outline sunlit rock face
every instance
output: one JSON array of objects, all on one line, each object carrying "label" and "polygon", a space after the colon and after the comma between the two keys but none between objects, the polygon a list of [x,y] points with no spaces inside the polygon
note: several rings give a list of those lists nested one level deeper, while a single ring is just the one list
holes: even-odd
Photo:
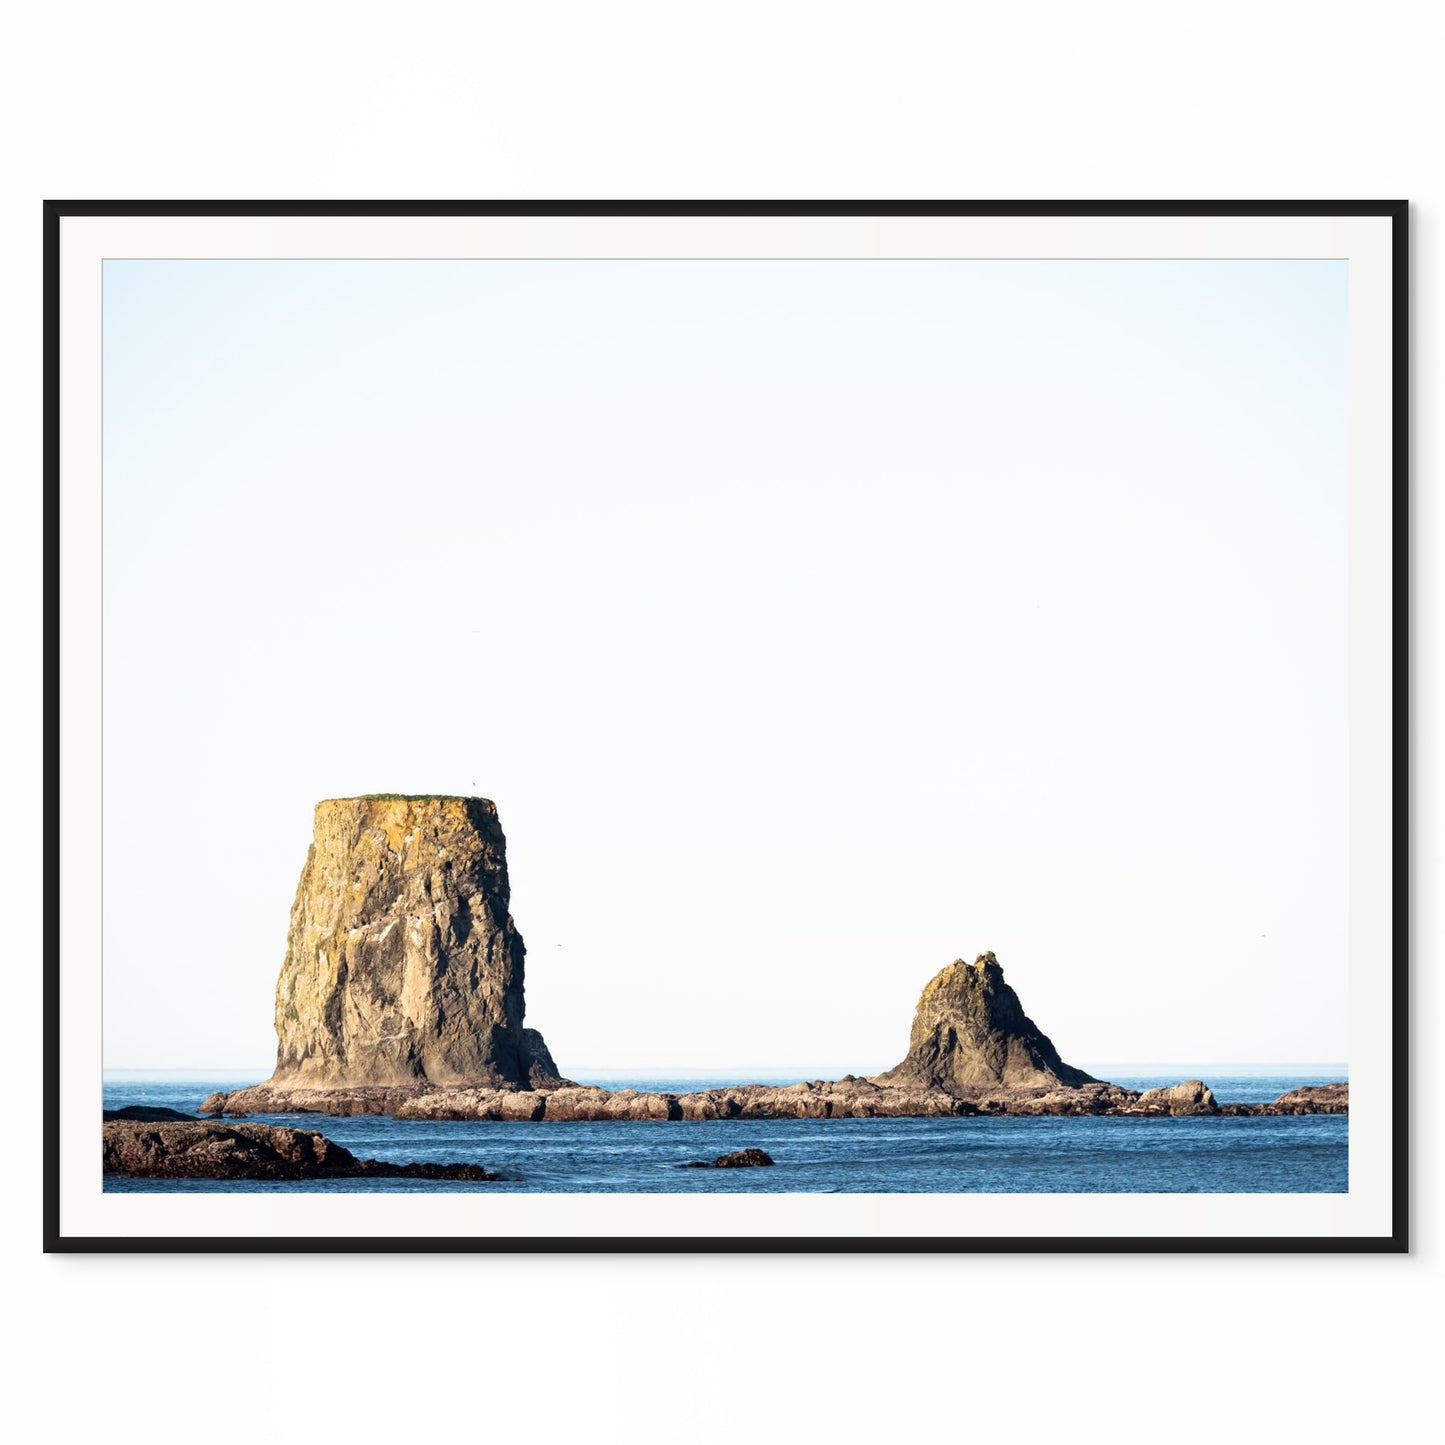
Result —
[{"label": "sunlit rock face", "polygon": [[288,945],[276,993],[277,1064],[271,1082],[322,1087],[430,1083],[525,1088],[556,1080],[556,1068],[539,1033],[524,1027],[524,944],[508,911],[510,894],[503,833],[492,801],[467,797],[373,795],[324,801],[315,810],[314,833],[291,912]]},{"label": "sunlit rock face", "polygon": [[1074,1087],[1097,1082],[1085,1073],[1064,1063],[1050,1039],[1026,1016],[1016,993],[1004,980],[1003,971],[992,951],[978,957],[972,964],[957,960],[937,974],[925,987],[916,1010],[907,1057],[893,1069],[875,1078],[880,1084],[960,1091],[1024,1088]]}]

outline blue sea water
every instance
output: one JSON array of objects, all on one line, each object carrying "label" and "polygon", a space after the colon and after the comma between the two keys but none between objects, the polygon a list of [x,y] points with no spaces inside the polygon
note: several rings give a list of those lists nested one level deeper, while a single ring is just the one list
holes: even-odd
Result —
[{"label": "blue sea water", "polygon": [[[398,1121],[382,1116],[337,1117],[292,1114],[253,1116],[257,1121],[317,1129],[358,1156],[389,1161],[475,1162],[504,1177],[486,1184],[404,1180],[344,1180],[297,1183],[146,1180],[106,1176],[107,1192],[304,1192],[869,1193],[1286,1193],[1345,1192],[1348,1188],[1348,1116],[1310,1116],[1210,1118],[1011,1118],[547,1122]],[[253,1084],[258,1078],[127,1074],[105,1078],[105,1108],[147,1103],[193,1113],[209,1092]],[[1289,1088],[1341,1079],[1331,1075],[1204,1076],[1221,1103],[1270,1101]],[[679,1093],[726,1084],[798,1082],[796,1074],[724,1079],[582,1078],[578,1081]],[[677,1166],[749,1147],[763,1148],[776,1160],[774,1169],[688,1170]],[[1116,1077],[1113,1081],[1139,1090],[1202,1075],[1185,1072],[1162,1077]]]}]

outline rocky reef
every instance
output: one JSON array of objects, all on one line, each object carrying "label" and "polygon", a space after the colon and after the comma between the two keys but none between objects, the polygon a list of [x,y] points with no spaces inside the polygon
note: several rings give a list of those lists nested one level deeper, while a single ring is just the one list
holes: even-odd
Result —
[{"label": "rocky reef", "polygon": [[276,991],[277,1062],[270,1084],[276,1088],[432,1085],[524,1088],[561,1082],[541,1034],[524,1027],[524,943],[509,913],[510,894],[505,838],[492,801],[470,797],[372,795],[323,801],[315,808],[313,836],[291,911],[287,948]]},{"label": "rocky reef", "polygon": [[413,1087],[292,1091],[261,1086],[209,1095],[201,1107],[203,1113],[233,1115],[311,1113],[334,1115],[387,1115],[403,1120],[559,1121],[564,1122],[943,1117],[990,1115],[1033,1116],[1129,1116],[1138,1117],[1349,1113],[1347,1083],[1292,1091],[1269,1103],[1220,1105],[1200,1080],[1142,1092],[1111,1083],[956,1093],[940,1089],[905,1088],[849,1076],[837,1081],[808,1081],[785,1086],[741,1085],[680,1094],[571,1085],[555,1089],[518,1090]]},{"label": "rocky reef", "polygon": [[399,1178],[485,1182],[498,1177],[473,1164],[397,1163],[358,1159],[343,1147],[313,1131],[261,1124],[227,1124],[197,1120],[150,1122],[133,1118],[108,1118],[103,1124],[103,1173],[147,1178],[295,1181],[324,1179]]}]

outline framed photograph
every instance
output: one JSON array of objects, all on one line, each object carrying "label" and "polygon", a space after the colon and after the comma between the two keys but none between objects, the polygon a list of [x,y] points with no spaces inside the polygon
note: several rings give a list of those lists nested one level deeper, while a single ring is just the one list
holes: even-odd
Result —
[{"label": "framed photograph", "polygon": [[46,203],[46,1250],[1402,1251],[1408,1247],[1404,794],[1408,248],[1405,202],[1302,203]]}]

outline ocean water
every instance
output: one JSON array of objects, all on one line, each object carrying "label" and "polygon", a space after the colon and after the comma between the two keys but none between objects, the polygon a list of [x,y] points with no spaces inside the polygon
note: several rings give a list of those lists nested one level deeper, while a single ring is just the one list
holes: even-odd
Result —
[{"label": "ocean water", "polygon": [[[147,1180],[105,1177],[107,1192],[303,1192],[872,1193],[1284,1193],[1345,1192],[1348,1188],[1348,1116],[1306,1116],[1215,1118],[1047,1118],[847,1119],[754,1121],[458,1122],[294,1114],[250,1116],[257,1121],[315,1129],[365,1159],[478,1163],[504,1177],[482,1184],[403,1180],[345,1180],[292,1183]],[[203,1078],[129,1073],[105,1078],[105,1108],[147,1103],[193,1113],[209,1092],[257,1083],[257,1076]],[[1166,1077],[1119,1076],[1113,1082],[1141,1089],[1203,1076],[1221,1103],[1269,1101],[1290,1088],[1339,1080],[1344,1074],[1223,1076],[1175,1071]],[[799,1082],[797,1074],[724,1079],[579,1078],[579,1082],[679,1093],[726,1084]],[[749,1147],[763,1148],[776,1160],[773,1168],[692,1171],[678,1166]]]}]

